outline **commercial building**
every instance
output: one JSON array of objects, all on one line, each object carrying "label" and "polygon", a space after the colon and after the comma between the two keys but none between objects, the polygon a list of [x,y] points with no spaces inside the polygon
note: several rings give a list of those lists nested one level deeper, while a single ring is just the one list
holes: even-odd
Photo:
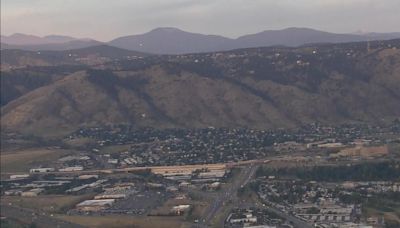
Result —
[{"label": "commercial building", "polygon": [[41,173],[52,172],[56,170],[53,168],[32,168],[34,169],[30,169],[30,173]]},{"label": "commercial building", "polygon": [[60,169],[58,170],[61,172],[69,172],[78,171],[82,171],[83,169],[83,167],[81,166],[75,166],[73,167],[68,167]]}]

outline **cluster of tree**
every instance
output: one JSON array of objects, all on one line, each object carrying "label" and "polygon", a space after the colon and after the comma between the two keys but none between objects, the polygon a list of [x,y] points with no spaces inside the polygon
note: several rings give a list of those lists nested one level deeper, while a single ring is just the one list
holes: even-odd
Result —
[{"label": "cluster of tree", "polygon": [[348,166],[320,166],[296,168],[284,168],[276,169],[266,168],[262,168],[257,171],[257,176],[266,176],[273,175],[282,177],[283,176],[288,176],[305,180],[324,181],[372,181],[376,180],[385,181],[396,180],[400,180],[400,162],[392,161],[393,162],[366,163]]}]

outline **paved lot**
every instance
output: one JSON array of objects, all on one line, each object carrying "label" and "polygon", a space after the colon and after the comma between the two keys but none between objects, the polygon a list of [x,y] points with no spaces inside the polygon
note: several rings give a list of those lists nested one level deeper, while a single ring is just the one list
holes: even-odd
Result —
[{"label": "paved lot", "polygon": [[107,212],[113,212],[113,211],[117,212],[119,211],[125,213],[139,214],[143,214],[147,213],[158,206],[162,205],[166,198],[167,198],[167,194],[165,192],[161,191],[147,190],[149,191],[145,191],[138,193],[134,194],[125,199],[116,201],[116,202]]}]

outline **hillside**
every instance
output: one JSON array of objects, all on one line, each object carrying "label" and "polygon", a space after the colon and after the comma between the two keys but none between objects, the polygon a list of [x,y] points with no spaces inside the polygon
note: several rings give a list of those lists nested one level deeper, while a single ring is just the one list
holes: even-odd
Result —
[{"label": "hillside", "polygon": [[64,51],[29,51],[14,49],[6,49],[1,51],[1,69],[6,70],[14,68],[20,68],[30,66],[44,66],[67,65],[78,65],[82,64],[87,65],[92,65],[103,64],[103,63],[120,59],[127,59],[147,56],[148,54],[135,51],[131,51],[105,45],[98,45],[79,49],[75,49]]},{"label": "hillside", "polygon": [[30,67],[22,69],[18,69],[10,71],[2,71],[0,79],[1,79],[1,96],[0,94],[1,102],[1,106],[5,105],[11,101],[16,99],[21,96],[33,90],[43,86],[48,85],[66,76],[79,70],[83,70],[89,67],[78,65],[71,65],[69,66],[37,67]]},{"label": "hillside", "polygon": [[368,122],[378,123],[400,117],[400,39],[382,42],[373,42],[367,51],[367,43],[351,43],[331,45],[319,45],[296,48],[264,48],[244,49],[220,53],[211,53],[175,56],[150,56],[139,60],[124,60],[108,63],[105,70],[89,70],[81,69],[68,75],[50,80],[11,100],[1,108],[2,113],[1,124],[6,129],[40,134],[54,131],[73,130],[81,126],[95,126],[122,123],[160,128],[169,127],[181,127],[190,128],[214,126],[219,127],[245,127],[263,129],[295,126],[316,121],[325,123]]}]

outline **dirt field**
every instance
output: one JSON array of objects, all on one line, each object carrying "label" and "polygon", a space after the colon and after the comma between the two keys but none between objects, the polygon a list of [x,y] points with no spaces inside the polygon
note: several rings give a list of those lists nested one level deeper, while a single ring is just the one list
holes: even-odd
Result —
[{"label": "dirt field", "polygon": [[93,197],[93,195],[69,196],[65,195],[45,195],[47,196],[29,197],[7,196],[1,198],[1,204],[8,204],[10,203],[15,206],[19,207],[32,209],[52,213],[59,213],[64,212],[73,207],[78,203],[86,199],[89,199]]},{"label": "dirt field", "polygon": [[101,148],[100,153],[103,154],[107,154],[120,153],[126,151],[128,151],[133,144],[127,144],[125,145],[118,145],[108,146]]},{"label": "dirt field", "polygon": [[105,227],[112,228],[133,228],[131,227],[140,228],[189,228],[190,224],[183,221],[181,217],[161,217],[155,216],[135,217],[126,215],[104,216],[69,216],[61,215],[56,217],[64,220],[73,222],[82,225],[95,228]]},{"label": "dirt field", "polygon": [[384,211],[377,209],[379,208],[374,208],[368,207],[364,208],[365,217],[367,217],[367,218],[372,216],[372,217],[376,216],[378,217],[382,216],[384,217],[386,221],[391,221],[395,222],[400,223],[400,206],[398,203],[397,206],[398,207],[390,208],[394,211]]},{"label": "dirt field", "polygon": [[347,148],[342,150],[333,157],[353,156],[370,157],[377,157],[385,155],[389,154],[388,153],[388,146],[386,145],[382,146],[365,147],[361,147]]},{"label": "dirt field", "polygon": [[18,151],[8,152],[3,152],[0,154],[1,162],[1,173],[10,172],[28,172],[30,168],[34,167],[36,165],[42,164],[53,161],[57,159],[70,153],[69,151],[57,149],[53,149],[51,150],[43,148],[44,149],[31,149]]},{"label": "dirt field", "polygon": [[193,207],[190,213],[190,215],[185,214],[184,216],[183,214],[183,218],[186,218],[192,221],[199,218],[203,215],[209,204],[209,202],[196,200],[188,199],[168,199],[162,206],[155,209],[151,211],[151,214],[155,215],[160,214],[168,214],[171,210],[172,207],[178,205],[182,205],[186,204],[194,206]]}]

